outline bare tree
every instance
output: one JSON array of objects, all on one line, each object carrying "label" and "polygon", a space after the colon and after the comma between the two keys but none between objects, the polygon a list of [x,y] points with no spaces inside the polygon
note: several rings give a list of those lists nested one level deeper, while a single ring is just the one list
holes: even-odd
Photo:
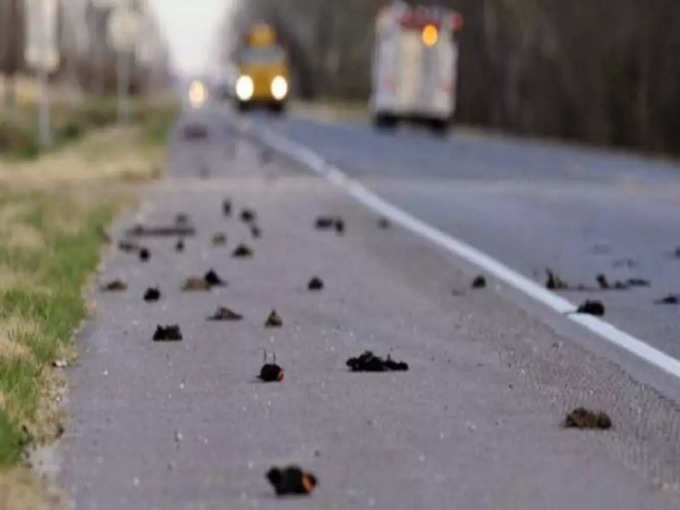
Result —
[{"label": "bare tree", "polygon": [[24,40],[24,6],[22,0],[1,0],[0,5],[0,71],[4,74],[5,90],[3,101],[4,105],[10,107],[14,105],[15,99],[15,76],[21,68],[23,64]]}]

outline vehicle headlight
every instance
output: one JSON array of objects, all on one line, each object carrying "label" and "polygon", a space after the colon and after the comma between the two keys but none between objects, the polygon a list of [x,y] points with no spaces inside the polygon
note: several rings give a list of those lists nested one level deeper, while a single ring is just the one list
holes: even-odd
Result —
[{"label": "vehicle headlight", "polygon": [[207,92],[206,88],[202,82],[196,80],[191,83],[189,90],[189,100],[192,107],[196,108],[200,108],[205,102],[207,98]]},{"label": "vehicle headlight", "polygon": [[246,75],[241,75],[238,79],[236,83],[236,93],[239,100],[243,101],[247,101],[251,99],[254,93],[254,84],[253,80],[250,76]]},{"label": "vehicle headlight", "polygon": [[282,76],[276,76],[271,83],[271,91],[272,95],[276,100],[280,100],[284,99],[287,95],[289,89],[287,80]]}]

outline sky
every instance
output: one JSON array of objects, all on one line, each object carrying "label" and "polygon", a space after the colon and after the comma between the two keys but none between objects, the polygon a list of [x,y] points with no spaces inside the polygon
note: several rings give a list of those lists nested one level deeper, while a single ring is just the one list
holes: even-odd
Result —
[{"label": "sky", "polygon": [[209,69],[216,57],[216,44],[219,26],[232,5],[236,0],[150,0],[169,45],[173,62],[177,70],[185,74],[196,74]]}]

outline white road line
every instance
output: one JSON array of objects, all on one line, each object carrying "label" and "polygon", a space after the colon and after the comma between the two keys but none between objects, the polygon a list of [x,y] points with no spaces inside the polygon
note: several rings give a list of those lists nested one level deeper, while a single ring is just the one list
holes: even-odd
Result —
[{"label": "white road line", "polygon": [[[422,221],[384,200],[334,166],[327,163],[323,157],[301,144],[292,141],[266,128],[261,128],[257,133],[262,141],[275,150],[287,155],[345,190],[361,203],[405,228],[429,240],[484,270],[505,283],[561,314],[572,312],[577,308],[574,304],[540,285],[472,246]],[[565,317],[577,323],[606,340],[668,373],[680,379],[680,361],[652,347],[643,341],[594,316],[575,314],[570,314]]]}]

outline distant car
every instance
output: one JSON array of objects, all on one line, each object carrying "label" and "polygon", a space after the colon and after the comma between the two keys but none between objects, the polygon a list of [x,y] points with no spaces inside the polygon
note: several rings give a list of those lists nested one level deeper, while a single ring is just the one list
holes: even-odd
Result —
[{"label": "distant car", "polygon": [[403,2],[396,2],[381,10],[376,21],[376,43],[374,52],[371,108],[375,123],[379,128],[392,126],[402,119],[424,121],[437,129],[445,129],[453,119],[456,102],[458,47],[455,34],[462,28],[462,16],[455,11],[441,7],[412,7]]},{"label": "distant car", "polygon": [[275,31],[267,24],[258,24],[249,31],[246,38],[246,43],[237,54],[238,77],[235,84],[235,94],[238,107],[243,110],[253,105],[265,105],[278,112],[284,111],[290,92],[289,68],[286,51],[277,41]]}]

